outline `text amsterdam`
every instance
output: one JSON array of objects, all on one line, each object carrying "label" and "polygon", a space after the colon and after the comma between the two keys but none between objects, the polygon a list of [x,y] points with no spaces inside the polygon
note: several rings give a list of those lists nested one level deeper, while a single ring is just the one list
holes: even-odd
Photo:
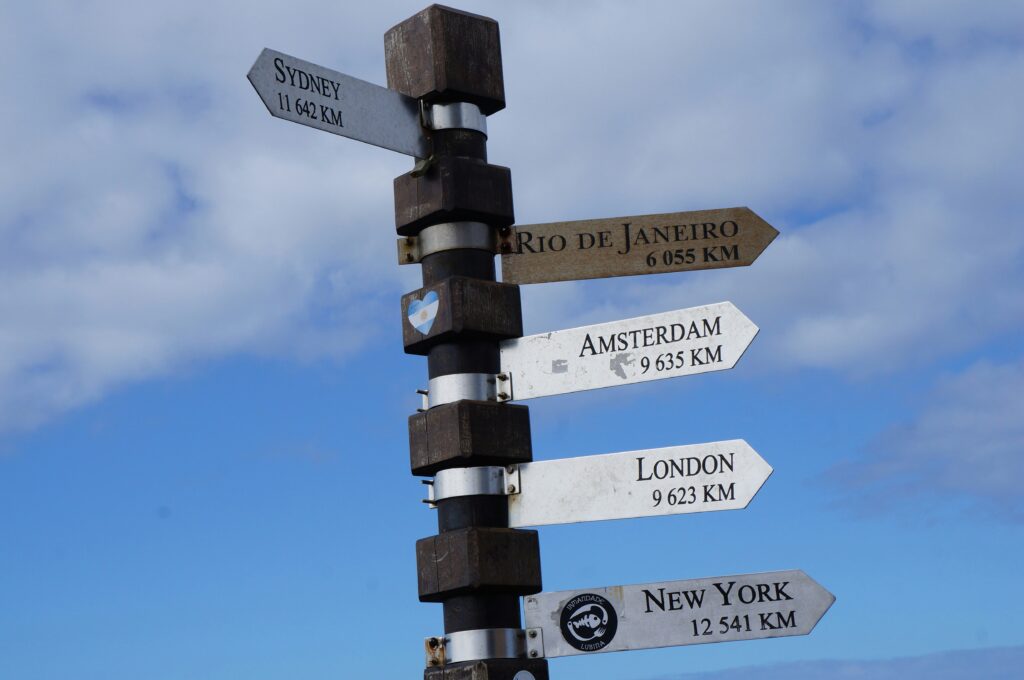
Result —
[{"label": "text amsterdam", "polygon": [[613,352],[620,352],[721,335],[720,316],[716,316],[712,322],[705,318],[688,324],[675,323],[594,336],[589,333],[586,334],[579,353],[580,358]]}]

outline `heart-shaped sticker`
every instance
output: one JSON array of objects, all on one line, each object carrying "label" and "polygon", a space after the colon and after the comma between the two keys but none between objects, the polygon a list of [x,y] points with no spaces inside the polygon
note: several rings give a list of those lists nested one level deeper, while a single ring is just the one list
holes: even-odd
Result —
[{"label": "heart-shaped sticker", "polygon": [[428,334],[436,317],[439,305],[439,298],[437,292],[431,291],[424,295],[421,300],[413,300],[409,303],[407,311],[407,317],[410,323],[416,330],[425,335]]}]

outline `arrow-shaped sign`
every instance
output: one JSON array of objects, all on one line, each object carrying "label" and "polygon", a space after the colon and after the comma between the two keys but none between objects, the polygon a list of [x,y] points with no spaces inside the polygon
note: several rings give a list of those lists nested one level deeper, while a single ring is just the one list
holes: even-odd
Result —
[{"label": "arrow-shaped sign", "polygon": [[500,361],[502,373],[511,381],[511,399],[518,400],[728,369],[733,367],[757,333],[758,328],[729,301],[716,304],[506,340],[500,344]]},{"label": "arrow-shaped sign", "polygon": [[515,250],[502,255],[502,276],[505,283],[524,284],[733,267],[750,265],[778,235],[778,231],[747,207],[517,226]]},{"label": "arrow-shaped sign", "polygon": [[531,657],[550,657],[809,634],[835,600],[834,596],[800,570],[543,593],[526,597],[524,605],[528,652]]},{"label": "arrow-shaped sign", "polygon": [[534,462],[518,465],[518,486],[509,497],[509,527],[521,527],[639,517],[670,515],[745,508],[773,471],[771,466],[742,439],[719,442]]},{"label": "arrow-shaped sign", "polygon": [[429,154],[429,144],[421,126],[417,101],[400,93],[288,55],[264,48],[247,76],[270,113],[274,116],[419,158],[426,158]]}]

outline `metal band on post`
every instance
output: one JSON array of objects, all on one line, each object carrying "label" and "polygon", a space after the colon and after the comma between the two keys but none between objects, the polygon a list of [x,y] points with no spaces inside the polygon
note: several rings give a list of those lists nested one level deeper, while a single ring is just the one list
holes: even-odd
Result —
[{"label": "metal band on post", "polygon": [[496,628],[459,631],[440,636],[425,639],[426,661],[428,668],[454,663],[492,659],[514,659],[527,657],[526,633],[523,629],[507,628]]},{"label": "metal band on post", "polygon": [[432,503],[450,498],[479,495],[508,495],[519,493],[521,486],[518,466],[513,465],[507,468],[495,466],[486,466],[463,468],[450,468],[437,472],[432,482],[429,482],[428,503]]},{"label": "metal band on post", "polygon": [[[509,401],[512,392],[504,386],[508,383],[507,376],[481,373],[458,373],[440,376],[430,379],[426,397],[426,407],[429,408],[462,400],[489,401]],[[498,387],[498,382],[502,383],[502,387]]]},{"label": "metal band on post", "polygon": [[423,119],[426,128],[433,130],[460,129],[470,130],[482,133],[486,138],[487,134],[486,117],[477,105],[466,102],[456,102],[445,104],[423,105]]},{"label": "metal band on post", "polygon": [[499,239],[494,228],[482,222],[467,222],[446,222],[424,228],[418,235],[398,239],[397,244],[399,264],[411,264],[420,262],[424,257],[439,252],[462,249],[480,250],[492,253],[498,252]]}]

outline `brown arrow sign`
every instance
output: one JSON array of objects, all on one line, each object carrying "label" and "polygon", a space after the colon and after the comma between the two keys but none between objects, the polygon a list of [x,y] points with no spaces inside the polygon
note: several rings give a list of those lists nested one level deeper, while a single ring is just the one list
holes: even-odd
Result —
[{"label": "brown arrow sign", "polygon": [[502,255],[503,282],[516,284],[538,283],[733,267],[750,265],[777,236],[779,232],[747,207],[516,226],[515,251]]}]

